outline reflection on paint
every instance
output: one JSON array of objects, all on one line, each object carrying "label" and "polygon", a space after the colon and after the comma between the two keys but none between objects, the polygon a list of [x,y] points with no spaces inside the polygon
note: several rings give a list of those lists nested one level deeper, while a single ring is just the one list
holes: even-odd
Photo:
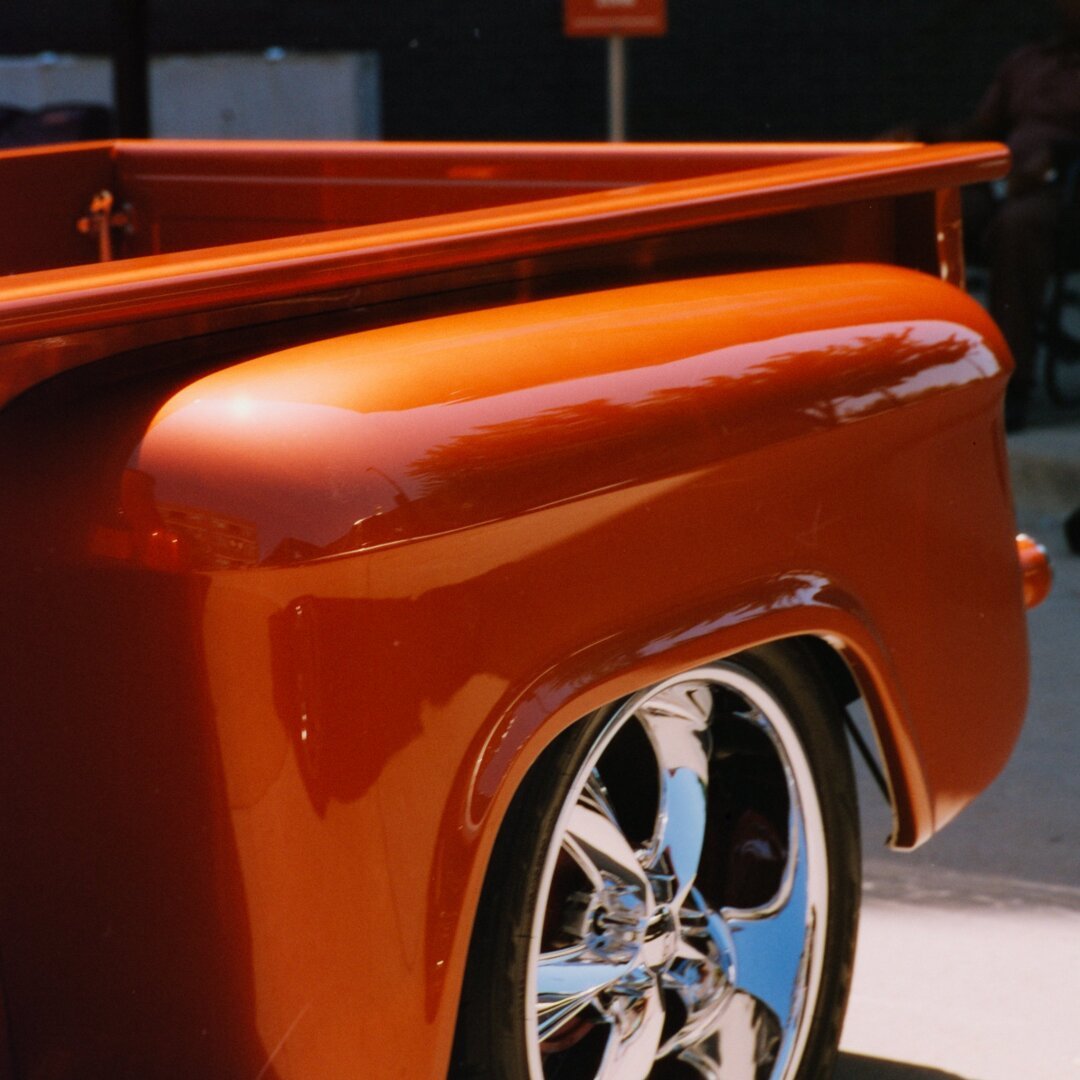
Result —
[{"label": "reflection on paint", "polygon": [[[355,335],[356,373],[335,404],[260,397],[257,377],[246,392],[231,390],[216,396],[214,375],[176,405],[166,405],[131,459],[131,467],[154,477],[161,515],[186,539],[196,566],[284,565],[438,535],[620,487],[640,484],[825,428],[844,425],[1002,374],[1001,363],[977,332],[949,321],[927,320],[881,323],[787,335],[611,372],[519,386],[486,396],[445,392],[394,409],[369,407],[364,382],[364,335]],[[237,557],[223,564],[223,537],[228,537]]]}]

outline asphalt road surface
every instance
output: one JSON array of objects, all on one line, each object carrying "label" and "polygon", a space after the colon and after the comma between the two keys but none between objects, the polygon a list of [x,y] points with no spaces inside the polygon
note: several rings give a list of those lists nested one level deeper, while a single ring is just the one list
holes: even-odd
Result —
[{"label": "asphalt road surface", "polygon": [[1020,508],[1020,526],[1046,543],[1054,558],[1057,582],[1050,598],[1030,615],[1033,687],[1027,724],[1010,764],[989,791],[925,847],[907,856],[888,852],[879,844],[889,827],[888,813],[866,776],[861,779],[866,887],[854,982],[837,1080],[1080,1080],[1080,557],[1066,551],[1058,514]]}]

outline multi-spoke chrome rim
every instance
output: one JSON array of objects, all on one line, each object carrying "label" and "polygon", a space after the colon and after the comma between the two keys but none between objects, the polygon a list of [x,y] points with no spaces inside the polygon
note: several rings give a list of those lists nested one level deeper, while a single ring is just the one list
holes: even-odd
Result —
[{"label": "multi-spoke chrome rim", "polygon": [[652,1075],[698,1076],[719,1080],[789,1080],[801,1060],[821,976],[828,890],[824,829],[809,763],[786,711],[761,683],[737,667],[719,664],[680,675],[628,700],[612,717],[577,775],[557,821],[542,876],[530,945],[527,1040],[531,1078],[594,1077],[598,1080],[635,1080]]}]

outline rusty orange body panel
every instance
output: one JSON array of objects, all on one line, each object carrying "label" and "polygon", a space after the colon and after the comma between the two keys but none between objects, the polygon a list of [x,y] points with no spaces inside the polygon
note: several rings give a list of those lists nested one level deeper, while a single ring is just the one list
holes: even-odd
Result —
[{"label": "rusty orange body panel", "polygon": [[[26,1075],[168,1075],[311,1077],[444,1075],[473,917],[497,829],[519,783],[551,739],[586,712],[688,668],[776,638],[814,636],[847,660],[869,705],[893,792],[897,847],[920,844],[990,782],[1008,757],[1026,706],[1025,626],[999,405],[1011,363],[997,328],[960,289],[955,199],[938,191],[1002,168],[1000,148],[690,149],[673,165],[670,148],[379,148],[369,154],[256,147],[233,159],[218,147],[116,145],[84,151],[149,190],[163,174],[285,176],[320,160],[325,176],[394,167],[482,184],[534,178],[548,195],[608,166],[608,188],[537,203],[193,252],[134,252],[117,263],[19,274],[0,285],[0,347],[8,405],[0,415],[4,504],[4,667],[11,677],[3,769],[4,989],[12,1038]],[[132,197],[136,223],[165,205]],[[911,220],[932,230],[919,246],[903,236]],[[610,191],[642,175],[660,184]],[[687,179],[725,161],[727,174]]]}]

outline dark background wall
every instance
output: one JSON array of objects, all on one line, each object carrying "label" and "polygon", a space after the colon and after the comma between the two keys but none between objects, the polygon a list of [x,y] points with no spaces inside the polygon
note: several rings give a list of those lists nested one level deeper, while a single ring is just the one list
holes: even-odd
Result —
[{"label": "dark background wall", "polygon": [[[869,136],[905,121],[936,123],[964,117],[1003,58],[1014,47],[1050,32],[1054,23],[1052,0],[669,0],[670,33],[664,38],[629,42],[630,86],[629,135],[637,139],[820,138]],[[604,42],[563,38],[560,0],[254,0],[146,0],[151,50],[159,53],[263,49],[372,49],[383,62],[383,130],[389,138],[603,139],[606,127]],[[0,5],[0,55],[55,52],[107,53],[111,46],[111,19],[119,0],[10,0]]]}]

